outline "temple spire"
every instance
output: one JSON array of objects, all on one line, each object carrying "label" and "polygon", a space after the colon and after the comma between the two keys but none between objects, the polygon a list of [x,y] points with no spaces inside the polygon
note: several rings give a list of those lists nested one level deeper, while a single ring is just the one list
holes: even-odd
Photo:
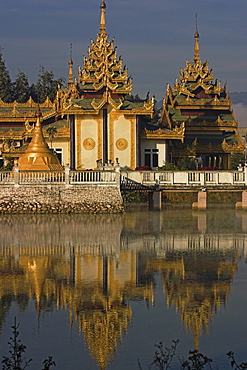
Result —
[{"label": "temple spire", "polygon": [[106,32],[106,28],[105,13],[106,5],[104,0],[102,0],[100,7],[101,8],[100,25],[100,32],[101,34]]},{"label": "temple spire", "polygon": [[35,171],[48,171],[53,170],[59,171],[64,170],[58,159],[56,155],[53,154],[49,148],[47,143],[44,137],[41,124],[41,119],[42,115],[39,107],[36,116],[36,123],[32,139],[25,151],[20,157],[18,161],[18,165],[20,170]]},{"label": "temple spire", "polygon": [[70,59],[68,63],[69,65],[69,72],[68,85],[74,84],[73,83],[73,67],[72,52],[72,44],[70,44]]},{"label": "temple spire", "polygon": [[194,61],[196,62],[200,60],[200,56],[199,51],[200,51],[199,42],[199,35],[197,23],[197,13],[196,16],[196,31],[194,35],[195,40],[194,51]]}]

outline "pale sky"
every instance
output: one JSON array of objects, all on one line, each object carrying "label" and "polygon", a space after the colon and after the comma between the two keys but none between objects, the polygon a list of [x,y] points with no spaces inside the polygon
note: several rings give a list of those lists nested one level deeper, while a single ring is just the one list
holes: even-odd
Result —
[{"label": "pale sky", "polygon": [[[223,84],[227,82],[227,90],[231,92],[238,91],[247,91],[247,0],[106,0],[106,30],[110,40],[114,37],[119,56],[121,55],[133,79],[133,93],[145,98],[147,92],[155,96],[158,101],[165,97],[167,83],[172,85],[179,76],[180,67],[184,68],[186,59],[192,62],[194,54],[194,36],[196,25],[195,19],[197,13],[200,38],[200,55],[202,61],[208,60],[216,78]],[[13,80],[19,70],[27,74],[30,83],[36,82],[39,69],[41,65],[55,73],[55,77],[67,77],[71,42],[73,45],[74,76],[77,76],[77,65],[83,65],[81,56],[86,55],[91,37],[94,41],[99,30],[100,6],[100,0],[0,0],[0,45],[3,49],[3,57]]]}]

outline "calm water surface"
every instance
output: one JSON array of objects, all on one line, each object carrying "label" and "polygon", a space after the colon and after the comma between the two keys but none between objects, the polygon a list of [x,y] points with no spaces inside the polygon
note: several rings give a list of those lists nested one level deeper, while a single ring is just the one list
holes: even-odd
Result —
[{"label": "calm water surface", "polygon": [[247,212],[230,209],[197,212],[190,210],[165,210],[161,212],[149,212],[143,209],[120,215],[22,215],[0,216],[0,356],[8,355],[8,342],[15,316],[20,324],[21,341],[27,346],[27,358],[34,359],[29,369],[40,370],[42,361],[50,355],[56,360],[58,370],[103,369],[137,369],[137,358],[146,370],[155,350],[154,345],[161,341],[169,348],[173,339],[180,340],[172,368],[179,369],[179,357],[188,358],[188,351],[195,348],[212,359],[214,368],[231,369],[226,354],[230,350],[234,351],[238,362],[247,361],[247,271],[246,258],[247,236]]}]

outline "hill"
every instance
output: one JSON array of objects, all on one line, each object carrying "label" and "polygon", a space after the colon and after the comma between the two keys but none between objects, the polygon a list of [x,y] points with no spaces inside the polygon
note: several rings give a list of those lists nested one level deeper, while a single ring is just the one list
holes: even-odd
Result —
[{"label": "hill", "polygon": [[233,104],[239,104],[239,103],[243,104],[247,106],[247,91],[245,92],[235,92],[229,93],[230,99],[231,99]]}]

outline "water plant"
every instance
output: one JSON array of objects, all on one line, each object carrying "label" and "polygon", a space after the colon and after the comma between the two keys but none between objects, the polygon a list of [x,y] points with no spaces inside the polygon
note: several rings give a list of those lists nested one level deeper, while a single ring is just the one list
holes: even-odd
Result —
[{"label": "water plant", "polygon": [[[11,326],[13,335],[10,337],[10,341],[8,342],[9,348],[9,356],[3,356],[2,365],[2,370],[23,370],[27,368],[31,363],[32,359],[25,360],[24,357],[26,351],[26,347],[19,338],[20,331],[18,330],[20,325],[16,323],[16,317],[13,326]],[[42,362],[43,367],[41,370],[50,370],[53,366],[57,366],[55,362],[51,356],[50,356]]]},{"label": "water plant", "polygon": [[[148,365],[148,370],[156,369],[161,370],[167,370],[172,369],[171,363],[173,359],[176,354],[179,340],[172,340],[172,343],[170,347],[164,347],[163,342],[160,342],[154,346],[157,348],[153,357],[153,361]],[[215,369],[219,370],[219,366],[213,367],[212,364],[213,360],[209,358],[196,349],[192,351],[189,351],[189,355],[187,359],[185,359],[178,357],[180,364],[179,370],[204,370],[208,369],[212,370]],[[230,362],[231,368],[234,370],[242,370],[247,369],[247,362],[243,362],[239,364],[236,362],[234,352],[231,351],[226,354]],[[144,370],[141,364],[138,358],[138,370]]]}]

